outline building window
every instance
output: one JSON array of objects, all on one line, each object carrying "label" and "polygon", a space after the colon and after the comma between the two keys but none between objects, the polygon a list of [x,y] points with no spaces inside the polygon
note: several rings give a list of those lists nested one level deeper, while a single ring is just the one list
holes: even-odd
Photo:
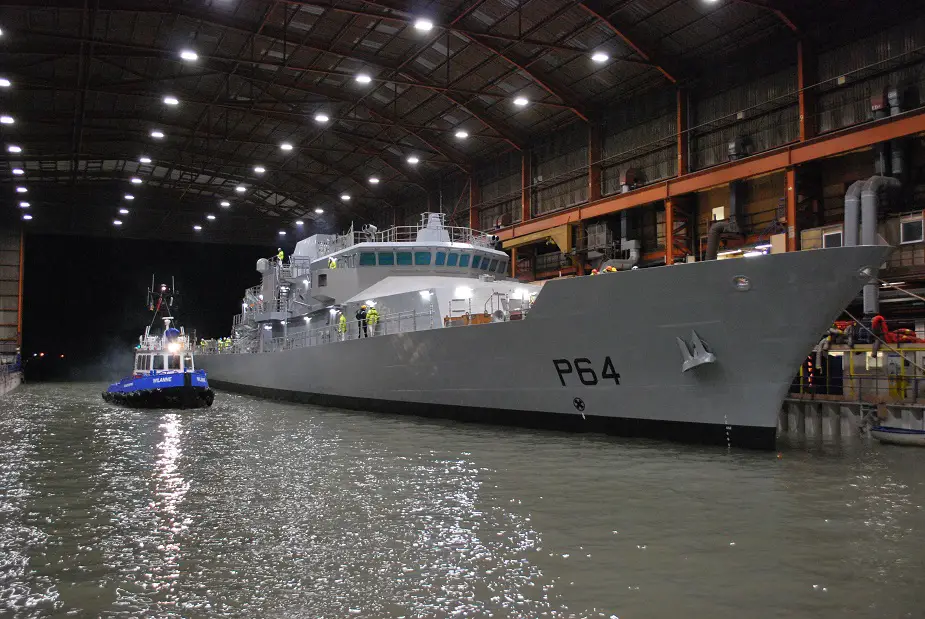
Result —
[{"label": "building window", "polygon": [[443,252],[437,251],[435,257],[435,266],[442,266],[445,264],[447,255]]},{"label": "building window", "polygon": [[415,252],[414,256],[415,264],[421,266],[430,265],[431,261],[431,253],[428,251],[424,252]]},{"label": "building window", "polygon": [[318,287],[325,287],[327,284],[327,274],[319,274],[318,277]]},{"label": "building window", "polygon": [[401,266],[407,266],[412,265],[412,252],[397,252],[396,257],[397,264]]},{"label": "building window", "polygon": [[466,268],[469,266],[470,256],[471,255],[465,254],[461,254],[459,260],[459,267],[462,268]]},{"label": "building window", "polygon": [[450,253],[447,257],[447,263],[446,263],[448,267],[453,267],[457,266],[458,260],[460,255],[455,253]]},{"label": "building window", "polygon": [[390,252],[386,253],[378,253],[378,264],[381,266],[392,266],[395,262],[393,253]]},{"label": "building window", "polygon": [[360,253],[359,266],[376,266],[376,254],[371,252],[365,252]]},{"label": "building window", "polygon": [[472,259],[472,268],[474,269],[478,269],[480,268],[481,256],[477,255],[474,255]]},{"label": "building window", "polygon": [[900,243],[905,244],[923,242],[923,220],[921,215],[904,216],[901,220],[900,231]]},{"label": "building window", "polygon": [[833,248],[842,246],[842,231],[832,231],[834,232],[823,233],[823,248]]}]

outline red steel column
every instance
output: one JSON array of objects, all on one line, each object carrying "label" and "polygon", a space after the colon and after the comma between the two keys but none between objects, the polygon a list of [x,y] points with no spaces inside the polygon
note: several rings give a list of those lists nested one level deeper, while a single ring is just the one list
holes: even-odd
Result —
[{"label": "red steel column", "polygon": [[665,264],[670,265],[674,263],[674,221],[673,204],[670,198],[665,201]]},{"label": "red steel column", "polygon": [[600,199],[602,194],[601,183],[601,170],[602,148],[601,129],[600,125],[594,123],[590,123],[588,137],[588,201],[592,202]]},{"label": "red steel column", "polygon": [[511,247],[511,277],[516,279],[517,271],[517,265],[516,267],[518,250],[517,247]]},{"label": "red steel column", "polygon": [[817,75],[815,54],[805,41],[798,41],[797,46],[798,67],[799,119],[800,140],[804,141],[816,136],[816,126],[815,106],[816,92],[811,88],[815,85]]},{"label": "red steel column", "polygon": [[677,131],[677,175],[681,176],[688,173],[689,169],[688,156],[689,135],[688,132],[688,92],[684,89],[679,88],[677,91],[677,117],[676,121]]},{"label": "red steel column", "polygon": [[530,151],[525,149],[522,154],[522,170],[521,199],[522,221],[525,222],[532,218],[532,160]]},{"label": "red steel column", "polygon": [[480,189],[475,175],[470,175],[469,180],[469,227],[474,230],[478,230],[482,229],[480,223],[480,212],[478,207],[481,202],[480,193]]},{"label": "red steel column", "polygon": [[798,233],[796,215],[796,170],[793,166],[786,169],[786,208],[787,230],[787,252],[798,250]]}]

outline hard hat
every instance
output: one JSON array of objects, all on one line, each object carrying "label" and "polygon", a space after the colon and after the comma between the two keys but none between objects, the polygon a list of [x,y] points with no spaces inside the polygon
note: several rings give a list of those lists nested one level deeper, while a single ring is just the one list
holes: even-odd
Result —
[{"label": "hard hat", "polygon": [[277,252],[278,251],[282,251],[281,248],[278,248]]},{"label": "hard hat", "polygon": [[365,309],[368,307],[365,304],[361,306],[361,309]]}]

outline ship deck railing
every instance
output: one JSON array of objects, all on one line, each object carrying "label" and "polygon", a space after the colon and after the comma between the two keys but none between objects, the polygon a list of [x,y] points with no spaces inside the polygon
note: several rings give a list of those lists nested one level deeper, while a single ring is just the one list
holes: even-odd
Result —
[{"label": "ship deck railing", "polygon": [[[162,336],[152,336],[140,343],[140,347],[136,349],[139,352],[155,352],[168,351],[168,347],[171,342],[165,342]],[[175,351],[176,353],[187,352],[191,349],[192,343],[190,337],[186,335],[182,335],[175,341],[181,344],[179,350]]]},{"label": "ship deck railing", "polygon": [[812,401],[845,404],[880,405],[919,408],[925,408],[925,376],[904,376],[895,374],[858,376],[853,375],[831,376],[797,376],[785,398],[791,401]]},{"label": "ship deck railing", "polygon": [[365,230],[356,231],[353,227],[343,235],[336,236],[333,240],[320,243],[318,257],[327,256],[361,243],[409,243],[418,241],[418,234],[423,230],[446,231],[448,242],[469,244],[481,247],[490,248],[494,245],[492,236],[481,231],[466,227],[446,226],[439,228],[429,228],[425,223],[412,226],[394,226],[385,230],[372,232]]}]

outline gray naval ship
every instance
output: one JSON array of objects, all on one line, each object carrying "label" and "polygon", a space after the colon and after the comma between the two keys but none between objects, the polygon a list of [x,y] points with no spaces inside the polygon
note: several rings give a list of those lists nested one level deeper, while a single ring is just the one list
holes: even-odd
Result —
[{"label": "gray naval ship", "polygon": [[[213,386],[263,396],[368,411],[456,418],[765,448],[774,447],[780,405],[803,358],[881,264],[889,247],[857,246],[683,264],[553,280],[542,285],[523,283],[509,277],[509,257],[497,248],[496,238],[470,229],[447,227],[442,214],[427,213],[419,226],[351,231],[344,235],[316,235],[299,242],[288,262],[263,258],[256,263],[262,284],[246,291],[229,345],[209,347],[199,359]],[[379,315],[366,321],[366,334],[355,314],[363,306]]]}]

